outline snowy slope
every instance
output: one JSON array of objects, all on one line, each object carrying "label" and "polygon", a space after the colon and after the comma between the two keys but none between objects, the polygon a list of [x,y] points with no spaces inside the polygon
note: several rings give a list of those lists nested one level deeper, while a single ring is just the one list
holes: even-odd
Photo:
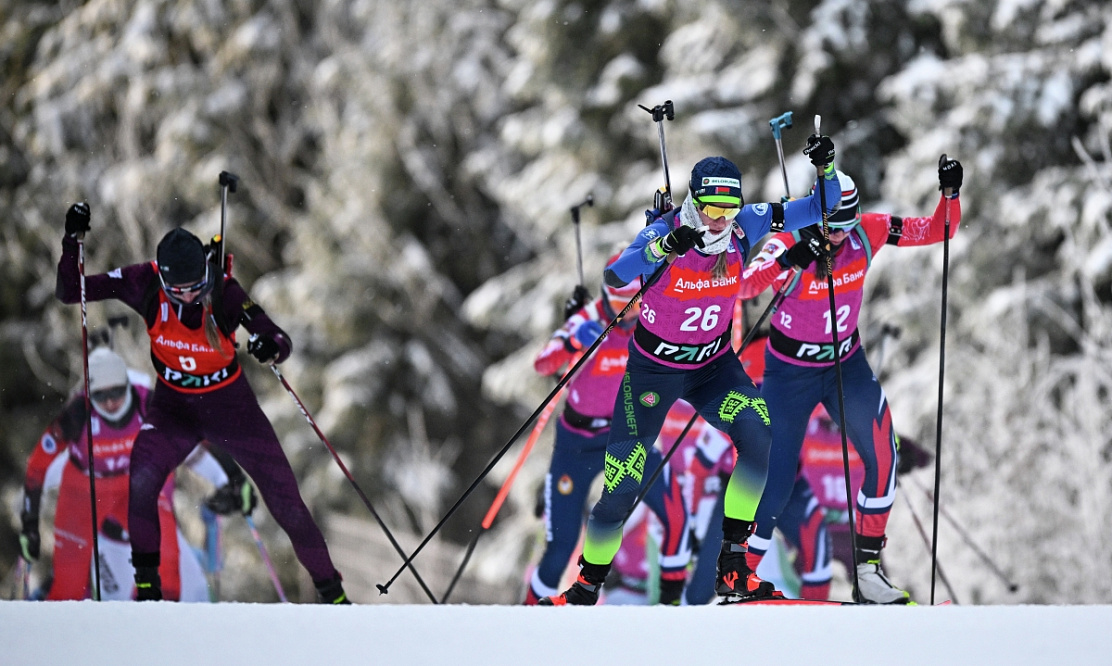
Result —
[{"label": "snowy slope", "polygon": [[[505,606],[359,606],[339,608],[304,605],[223,604],[199,605],[74,602],[38,603],[0,601],[0,663],[10,666],[47,663],[124,664],[304,664],[308,663],[345,664],[687,664],[751,662],[756,650],[787,657],[783,663],[1020,664],[1106,664],[1112,651],[1112,606],[919,607],[915,608],[605,607],[586,609],[548,609]],[[861,626],[870,626],[866,642]]]}]

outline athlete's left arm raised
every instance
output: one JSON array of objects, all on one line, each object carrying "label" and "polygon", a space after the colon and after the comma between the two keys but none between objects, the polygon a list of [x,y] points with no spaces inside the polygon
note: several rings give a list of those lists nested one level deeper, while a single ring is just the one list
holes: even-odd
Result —
[{"label": "athlete's left arm raised", "polygon": [[945,236],[947,205],[949,206],[950,226],[950,239],[956,235],[961,219],[960,199],[956,196],[950,200],[942,195],[932,217],[909,217],[901,218],[887,214],[867,213],[862,216],[862,226],[868,235],[874,253],[886,244],[904,247],[929,245],[943,241]]}]

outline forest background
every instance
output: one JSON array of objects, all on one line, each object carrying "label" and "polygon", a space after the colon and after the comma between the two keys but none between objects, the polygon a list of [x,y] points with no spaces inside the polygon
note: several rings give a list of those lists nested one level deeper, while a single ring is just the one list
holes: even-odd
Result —
[{"label": "forest background", "polygon": [[[552,387],[529,363],[561,319],[562,303],[579,280],[570,206],[592,195],[581,222],[587,287],[596,295],[603,260],[635,234],[662,178],[656,127],[639,106],[674,100],[677,117],[665,126],[673,187],[680,199],[692,164],[706,155],[724,154],[741,166],[746,201],[778,201],[784,188],[767,120],[791,109],[797,126],[783,134],[793,196],[806,194],[809,166],[800,153],[815,113],[838,146],[838,166],[856,178],[866,211],[929,215],[937,200],[937,160],[943,152],[965,165],[961,231],[950,246],[941,500],[1020,590],[1011,593],[958,534],[942,523],[937,553],[965,603],[1107,603],[1112,499],[1112,5],[1098,0],[704,0],[524,1],[218,0],[9,0],[0,7],[0,572],[9,572],[17,555],[18,505],[25,457],[82,376],[80,313],[52,296],[65,209],[74,201],[89,201],[94,222],[86,243],[90,273],[150,259],[162,234],[180,224],[206,239],[220,230],[220,170],[240,175],[241,189],[229,198],[228,245],[240,280],[294,340],[295,353],[282,368],[404,547],[413,549]],[[938,389],[942,247],[880,252],[867,282],[863,338],[877,343],[884,324],[901,327],[879,369],[900,432],[934,448]],[[406,575],[390,598],[372,592],[401,562],[275,378],[249,361],[251,377],[358,602],[422,600]],[[480,543],[456,601],[516,603],[540,527],[533,513],[536,487],[546,467],[550,433],[525,468],[491,534]],[[929,521],[930,467],[903,484],[889,529],[888,572],[920,597],[930,589],[930,558],[911,520],[911,508]],[[510,465],[516,447],[416,563],[442,590]],[[228,519],[229,550],[222,595],[239,601],[275,598],[244,527]],[[311,594],[284,536],[263,511],[258,520],[287,587]],[[132,365],[150,371],[142,322],[133,312],[116,345]],[[178,509],[192,537],[197,535],[196,507],[207,489],[185,476]],[[108,302],[89,306],[94,330],[127,309]]]}]

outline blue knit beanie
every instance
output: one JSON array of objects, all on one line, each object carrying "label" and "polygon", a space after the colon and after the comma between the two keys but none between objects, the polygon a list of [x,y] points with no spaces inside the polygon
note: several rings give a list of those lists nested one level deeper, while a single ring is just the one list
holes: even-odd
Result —
[{"label": "blue knit beanie", "polygon": [[744,203],[741,186],[741,174],[736,165],[724,157],[717,156],[705,158],[697,163],[692,171],[689,185],[691,196],[702,203],[722,203],[740,206]]}]

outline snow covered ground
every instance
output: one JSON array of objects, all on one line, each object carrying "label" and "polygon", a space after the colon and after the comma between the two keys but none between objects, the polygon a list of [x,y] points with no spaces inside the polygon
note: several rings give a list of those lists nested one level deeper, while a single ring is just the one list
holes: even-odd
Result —
[{"label": "snow covered ground", "polygon": [[114,664],[368,664],[704,664],[759,660],[766,663],[811,664],[1088,664],[1107,663],[1112,652],[1112,606],[1034,606],[875,608],[730,607],[617,607],[551,609],[499,606],[368,605],[339,608],[308,605],[124,603],[0,601],[0,662],[6,666],[51,663]]}]

